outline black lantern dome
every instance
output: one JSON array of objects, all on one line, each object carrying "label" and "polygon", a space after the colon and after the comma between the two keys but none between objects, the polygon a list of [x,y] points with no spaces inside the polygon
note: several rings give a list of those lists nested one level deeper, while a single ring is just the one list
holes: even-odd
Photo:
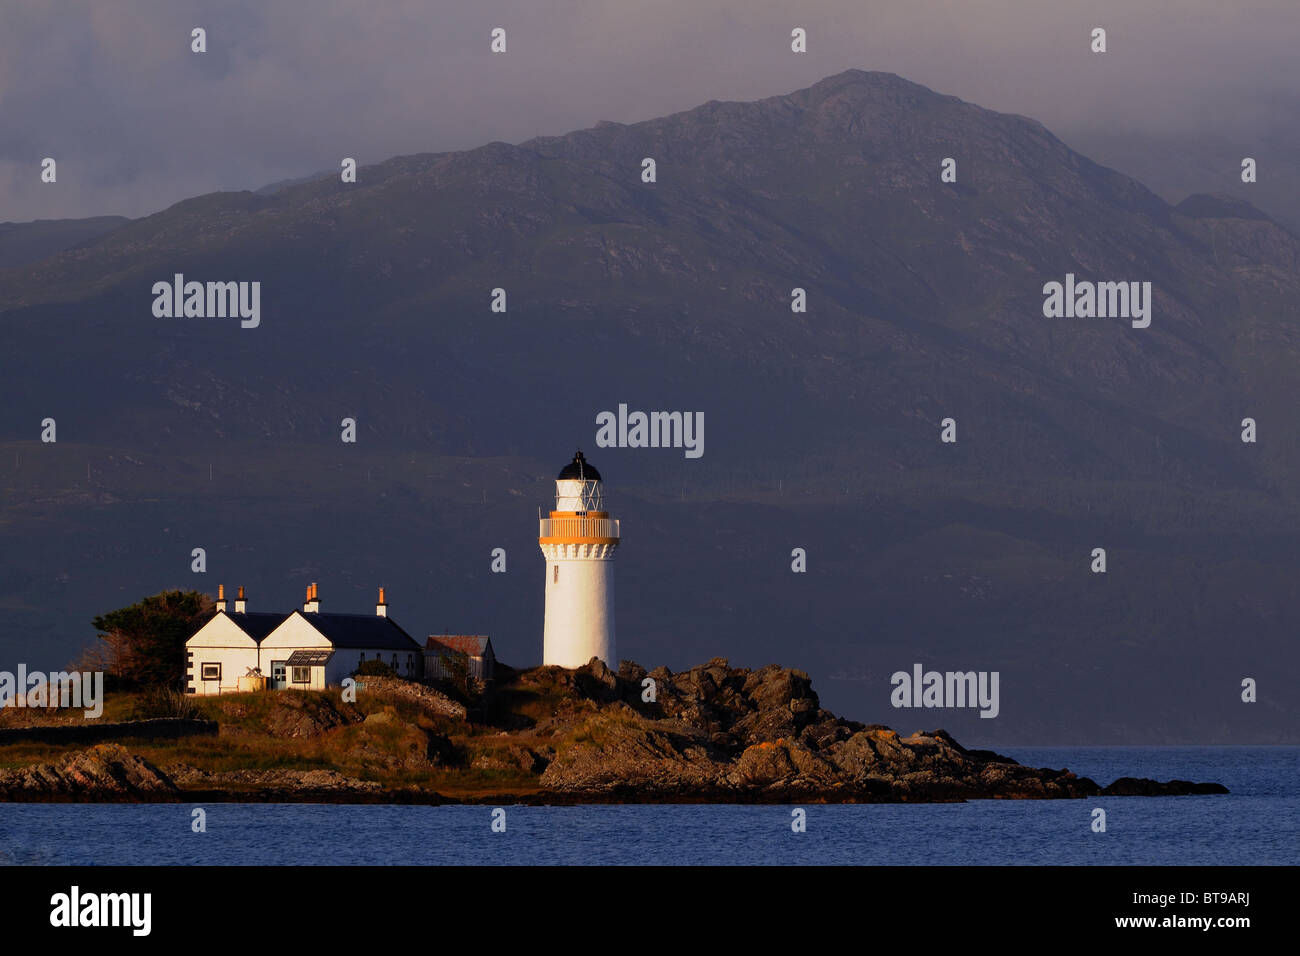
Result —
[{"label": "black lantern dome", "polygon": [[582,453],[579,449],[575,455],[573,461],[568,464],[560,471],[557,480],[601,481],[601,477],[598,471],[589,463],[585,459]]}]

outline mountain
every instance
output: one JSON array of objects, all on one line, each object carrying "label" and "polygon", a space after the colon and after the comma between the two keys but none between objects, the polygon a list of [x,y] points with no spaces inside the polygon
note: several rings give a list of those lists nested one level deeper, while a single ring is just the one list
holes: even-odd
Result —
[{"label": "mountain", "polygon": [[317,172],[312,174],[280,180],[261,187],[255,191],[255,195],[272,195],[286,188],[329,177],[334,174],[327,172]]},{"label": "mountain", "polygon": [[[1062,137],[1071,145],[1104,164],[1127,172],[1171,202],[1209,190],[1241,200],[1248,199],[1254,204],[1269,211],[1270,217],[1294,232],[1300,232],[1300,192],[1293,186],[1300,173],[1300,135],[1291,124],[1280,124],[1267,132],[1231,131],[1216,123],[1213,134],[1204,128],[1194,131],[1120,129],[1115,123],[1101,128],[1086,122]],[[1241,182],[1241,161],[1248,156],[1255,159],[1259,169],[1268,171],[1249,184]],[[1278,103],[1274,116],[1295,112]]]},{"label": "mountain", "polygon": [[1247,201],[1223,193],[1209,194],[1199,193],[1190,195],[1175,207],[1179,213],[1190,218],[1227,219],[1236,219],[1272,221],[1268,216]]},{"label": "mountain", "polygon": [[[599,466],[626,536],[619,557],[619,651],[676,667],[718,654],[747,667],[781,661],[812,673],[827,706],[853,719],[900,724],[889,702],[890,674],[913,666],[1001,672],[1004,705],[995,721],[959,712],[941,722],[971,743],[1295,742],[1300,714],[1280,689],[1300,678],[1297,509],[1300,240],[1268,219],[1222,202],[1174,208],[1137,182],[1072,151],[1037,122],[978,108],[888,74],[849,71],[792,94],[751,103],[713,103],[660,119],[460,152],[401,157],[360,170],[356,185],[321,179],[274,192],[203,195],[42,260],[0,271],[0,321],[17,348],[0,357],[7,393],[0,458],[5,550],[0,562],[0,656],[71,653],[93,615],[166,587],[246,583],[257,610],[291,606],[309,579],[340,609],[365,608],[382,582],[408,631],[491,633],[500,657],[521,666],[539,659],[542,592],[532,521],[576,444]],[[244,330],[237,319],[155,319],[151,286],[173,277],[261,282],[261,325]],[[618,407],[705,412],[705,451],[594,448],[595,415]],[[1081,280],[1151,282],[1154,305],[1149,329],[1118,319],[1044,318],[1044,283]],[[44,417],[58,420],[58,444],[36,442]],[[190,574],[191,548],[207,547],[208,574]],[[508,549],[507,574],[489,572],[492,548]],[[1245,677],[1261,682],[1258,704],[1240,702]],[[343,417],[358,421],[356,445],[338,440]],[[1095,547],[1107,548],[1107,574],[1089,572]],[[957,419],[957,444],[938,440],[945,417]],[[808,573],[791,573],[793,548],[807,549]],[[1244,417],[1258,421],[1258,443],[1240,441]],[[507,313],[489,311],[492,289],[507,290]],[[793,288],[807,290],[807,313],[790,311]],[[957,182],[940,182],[943,158],[957,160]],[[641,182],[643,158],[655,158],[657,182]]]},{"label": "mountain", "polygon": [[0,269],[15,267],[38,261],[54,254],[94,240],[129,222],[128,218],[117,216],[104,216],[82,219],[44,220],[22,223],[0,222]]}]

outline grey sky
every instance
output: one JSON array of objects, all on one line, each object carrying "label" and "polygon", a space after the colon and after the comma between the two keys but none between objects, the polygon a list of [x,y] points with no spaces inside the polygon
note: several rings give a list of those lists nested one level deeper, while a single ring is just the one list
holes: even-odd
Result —
[{"label": "grey sky", "polygon": [[[472,3],[437,0],[5,0],[0,5],[0,221],[153,212],[185,197],[219,189],[241,189],[331,168],[349,154],[365,164],[403,153],[452,149],[569,131],[605,119],[629,122],[686,109],[711,99],[749,99],[793,91],[846,68],[883,69],[984,106],[1038,118],[1077,148],[1168,191],[1231,189],[1236,157],[1256,154],[1263,174],[1297,171],[1295,117],[1300,111],[1300,63],[1293,49],[1300,25],[1298,0],[801,0],[784,3],[739,0],[478,0]],[[1109,53],[1090,54],[1087,40],[1094,25],[1108,29]],[[497,25],[508,29],[509,53],[491,55],[488,32]],[[797,25],[809,30],[809,53],[791,54],[788,34]],[[208,29],[208,54],[188,51],[193,26]],[[41,158],[58,159],[58,184],[39,182]]]}]

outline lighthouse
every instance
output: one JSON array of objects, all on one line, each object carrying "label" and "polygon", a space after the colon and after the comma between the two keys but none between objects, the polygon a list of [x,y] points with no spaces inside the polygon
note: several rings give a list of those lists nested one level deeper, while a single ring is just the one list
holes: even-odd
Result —
[{"label": "lighthouse", "polygon": [[597,656],[613,669],[619,667],[615,647],[614,582],[614,558],[620,539],[619,520],[610,518],[605,508],[601,476],[579,450],[556,478],[555,507],[545,519],[540,517],[539,544],[546,560],[544,642],[543,664],[577,668]]}]

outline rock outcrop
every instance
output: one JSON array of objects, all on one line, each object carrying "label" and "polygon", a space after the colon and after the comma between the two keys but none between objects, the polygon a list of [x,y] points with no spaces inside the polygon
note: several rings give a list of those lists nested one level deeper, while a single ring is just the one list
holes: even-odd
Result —
[{"label": "rock outcrop", "polygon": [[370,676],[357,677],[359,692],[399,698],[412,701],[429,713],[457,720],[466,720],[466,710],[464,706],[441,692],[427,685],[397,678]]},{"label": "rock outcrop", "polygon": [[[1064,798],[1103,795],[1166,795],[1228,792],[1221,785],[1122,778],[1107,788],[1069,771],[1025,767],[1010,758],[987,751],[966,749],[942,729],[903,737],[890,728],[844,720],[822,709],[806,673],[773,665],[757,670],[730,668],[726,660],[718,659],[676,675],[662,667],[650,672],[627,661],[616,676],[598,659],[570,673],[547,667],[522,675],[521,683],[562,685],[589,707],[569,706],[570,725],[555,745],[555,754],[540,778],[545,791],[569,797],[604,799],[690,799],[874,801],[950,801],[978,798]],[[643,680],[654,679],[655,700],[642,701]]]},{"label": "rock outcrop", "polygon": [[117,744],[101,744],[87,750],[70,753],[57,764],[41,764],[13,769],[0,770],[0,798],[7,800],[48,800],[133,801],[151,798],[165,798],[177,793],[176,784],[158,768]]},{"label": "rock outcrop", "polygon": [[172,779],[178,784],[193,790],[229,791],[254,790],[272,793],[281,792],[281,796],[290,797],[300,793],[327,794],[357,793],[380,794],[385,789],[381,783],[353,778],[334,770],[323,769],[311,770],[280,769],[274,770],[244,770],[211,772],[185,765],[176,765],[172,770]]}]

